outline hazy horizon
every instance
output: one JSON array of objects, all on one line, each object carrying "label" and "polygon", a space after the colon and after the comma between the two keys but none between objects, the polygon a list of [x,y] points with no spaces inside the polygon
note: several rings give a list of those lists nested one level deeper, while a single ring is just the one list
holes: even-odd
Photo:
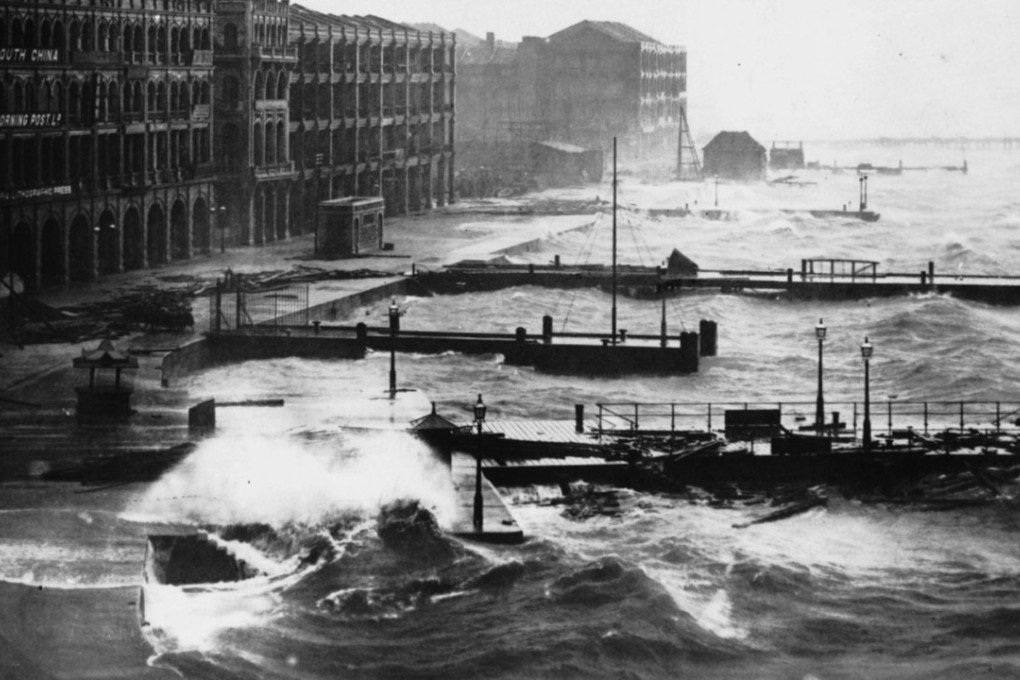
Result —
[{"label": "hazy horizon", "polygon": [[497,39],[516,42],[524,35],[547,36],[585,19],[623,22],[661,42],[688,47],[688,116],[695,136],[711,135],[720,130],[746,130],[761,140],[842,140],[886,138],[992,138],[1020,136],[1020,79],[1013,73],[1020,60],[1020,6],[1005,0],[966,3],[956,0],[825,0],[717,0],[713,2],[637,0],[622,8],[617,1],[589,0],[490,2],[483,0],[436,0],[411,4],[394,0],[301,0],[298,4],[333,14],[374,15],[402,23],[432,23],[481,36],[493,31]]}]

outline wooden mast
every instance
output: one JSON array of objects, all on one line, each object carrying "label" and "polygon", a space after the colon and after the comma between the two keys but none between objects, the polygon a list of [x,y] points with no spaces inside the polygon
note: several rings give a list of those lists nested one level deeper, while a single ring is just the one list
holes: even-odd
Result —
[{"label": "wooden mast", "polygon": [[612,224],[612,308],[611,312],[612,324],[611,342],[614,347],[617,343],[617,138],[614,136],[613,145],[613,201]]}]

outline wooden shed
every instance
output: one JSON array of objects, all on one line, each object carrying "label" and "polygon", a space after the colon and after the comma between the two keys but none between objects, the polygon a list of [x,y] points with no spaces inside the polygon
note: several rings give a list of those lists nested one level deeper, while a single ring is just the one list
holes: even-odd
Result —
[{"label": "wooden shed", "polygon": [[767,149],[751,137],[746,131],[736,132],[724,131],[715,136],[703,149],[704,176],[744,181],[760,181],[766,179]]},{"label": "wooden shed", "polygon": [[315,254],[331,257],[352,257],[383,248],[383,225],[385,202],[382,197],[348,197],[324,201],[319,204],[316,216],[315,245]]}]

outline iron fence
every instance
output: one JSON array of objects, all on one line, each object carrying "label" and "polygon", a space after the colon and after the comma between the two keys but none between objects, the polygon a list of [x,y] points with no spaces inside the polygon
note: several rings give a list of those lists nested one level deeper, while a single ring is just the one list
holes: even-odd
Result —
[{"label": "iron fence", "polygon": [[247,291],[239,288],[229,289],[223,287],[213,291],[210,296],[210,328],[212,332],[240,329],[257,326],[289,326],[309,324],[309,284],[296,284],[271,289]]},{"label": "iron fence", "polygon": [[[681,402],[659,403],[597,403],[596,431],[601,434],[634,431],[680,432],[687,430],[722,431],[729,411],[777,411],[780,425],[790,431],[807,431],[860,435],[864,424],[863,404],[859,402],[828,402],[829,416],[833,419],[819,427],[815,422],[815,401],[794,402]],[[876,438],[899,436],[911,431],[919,435],[948,431],[994,433],[1020,433],[1020,401],[910,401],[888,400],[871,403],[870,414],[872,436]]]}]

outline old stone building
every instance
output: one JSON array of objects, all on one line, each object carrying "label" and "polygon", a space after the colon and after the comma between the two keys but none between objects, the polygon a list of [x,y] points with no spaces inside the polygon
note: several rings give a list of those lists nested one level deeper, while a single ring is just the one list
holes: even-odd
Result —
[{"label": "old stone building", "polygon": [[73,4],[60,0],[38,0],[34,2],[6,2],[0,9],[0,201],[4,228],[0,232],[0,269],[11,269],[30,287],[93,279],[100,275],[153,266],[210,249],[210,210],[213,177],[211,121],[213,1],[209,0],[178,0],[170,13],[164,0],[108,0],[101,3]]},{"label": "old stone building", "polygon": [[291,12],[290,40],[300,53],[290,89],[291,129],[291,155],[299,174],[291,200],[305,212],[293,216],[310,226],[317,202],[347,196],[383,196],[388,215],[398,215],[442,205],[453,199],[455,74],[455,43],[453,34],[418,29],[379,18],[326,15],[297,6]]},{"label": "old stone building", "polygon": [[505,142],[525,144],[551,140],[610,151],[615,136],[623,152],[643,156],[661,152],[668,155],[675,153],[679,132],[686,127],[686,48],[666,45],[621,23],[602,21],[583,21],[545,38],[527,37],[514,46],[496,40],[494,35],[462,45],[458,55],[458,142],[467,150],[473,145],[484,145],[491,159],[497,157],[490,145]]},{"label": "old stone building", "polygon": [[355,194],[384,195],[391,215],[422,209],[452,199],[455,45],[451,34],[426,32],[374,17],[340,17],[313,12],[284,0],[96,0],[71,4],[63,0],[0,3],[0,272],[13,271],[29,290],[182,260],[222,247],[266,243],[310,230],[318,201]]},{"label": "old stone building", "polygon": [[687,53],[684,47],[666,45],[622,23],[603,21],[584,21],[549,36],[543,50],[544,67],[540,76],[540,117],[551,123],[557,138],[584,146],[611,148],[612,137],[618,137],[620,146],[640,155],[661,152],[671,154],[675,151],[681,124],[686,125],[686,105]]},{"label": "old stone building", "polygon": [[[216,188],[218,200],[215,208],[216,226],[222,238],[233,245],[257,245],[289,237],[292,229],[289,218],[290,187],[297,174],[289,154],[290,110],[288,98],[291,78],[298,62],[298,49],[289,43],[290,4],[279,0],[218,0],[214,40],[215,82],[215,145],[218,160]],[[300,225],[294,224],[293,230],[300,233]]]}]

